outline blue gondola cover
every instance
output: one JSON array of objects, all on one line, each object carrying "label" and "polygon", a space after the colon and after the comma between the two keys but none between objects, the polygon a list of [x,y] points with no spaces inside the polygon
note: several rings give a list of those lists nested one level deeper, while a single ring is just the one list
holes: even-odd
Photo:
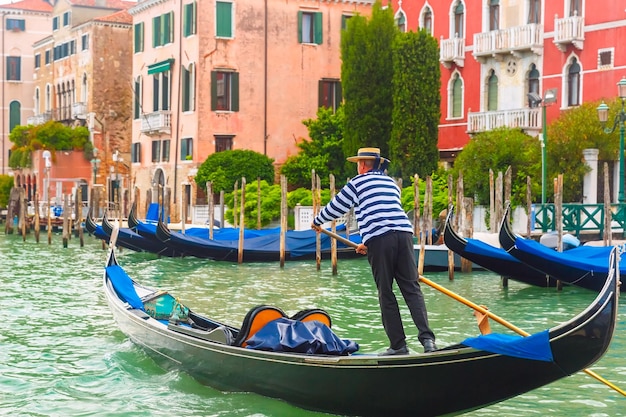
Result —
[{"label": "blue gondola cover", "polygon": [[463,345],[486,351],[520,358],[551,362],[553,361],[553,356],[551,351],[548,330],[525,337],[512,335],[496,334],[489,334],[467,339],[462,342]]}]

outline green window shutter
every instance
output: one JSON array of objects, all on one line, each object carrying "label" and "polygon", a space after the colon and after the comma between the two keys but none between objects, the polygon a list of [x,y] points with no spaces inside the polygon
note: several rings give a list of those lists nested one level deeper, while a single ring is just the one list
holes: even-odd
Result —
[{"label": "green window shutter", "polygon": [[153,77],[153,112],[155,112],[159,110],[159,90],[160,92],[159,84],[160,78],[159,74],[155,74]]},{"label": "green window shutter", "polygon": [[458,77],[453,81],[452,113],[452,117],[462,117],[462,81]]},{"label": "green window shutter", "polygon": [[13,128],[21,124],[21,106],[20,102],[16,101],[11,101],[9,108],[9,134],[13,129]]},{"label": "green window shutter", "polygon": [[496,111],[498,107],[498,80],[496,75],[492,74],[489,78],[488,83],[488,111]]},{"label": "green window shutter", "polygon": [[161,20],[160,16],[159,16],[152,18],[152,47],[156,47],[160,45],[160,41],[161,35],[160,36],[161,28]]},{"label": "green window shutter", "polygon": [[336,90],[335,91],[335,111],[339,108],[342,102],[342,86],[340,81],[337,81],[335,85]]},{"label": "green window shutter", "polygon": [[221,37],[232,37],[232,3],[226,2],[221,2],[217,1],[216,4],[217,30],[216,36]]},{"label": "green window shutter", "polygon": [[195,0],[192,4],[192,15],[191,28],[191,32],[192,34],[196,34],[197,32],[197,4]]},{"label": "green window shutter", "polygon": [[166,14],[162,15],[162,26],[161,41],[161,45],[164,45],[173,42],[173,29],[172,31],[173,13],[171,12]]},{"label": "green window shutter", "polygon": [[135,53],[144,51],[143,50],[143,23],[138,23],[134,25],[134,51]]},{"label": "green window shutter", "polygon": [[191,10],[192,4],[186,4],[185,6],[184,4],[183,26],[183,36],[186,37],[190,36],[191,32]]},{"label": "green window shutter", "polygon": [[182,79],[182,109],[184,112],[190,110],[190,73],[188,69],[181,65]]},{"label": "green window shutter", "polygon": [[236,71],[231,74],[231,111],[239,111],[239,75]]},{"label": "green window shutter", "polygon": [[140,79],[136,79],[134,83],[134,119],[139,119],[140,117],[140,101],[141,87],[141,83]]},{"label": "green window shutter", "polygon": [[315,14],[314,23],[315,27],[314,28],[314,42],[317,44],[322,44],[323,42],[323,19],[322,21],[323,16],[321,12],[316,12]]},{"label": "green window shutter", "polygon": [[217,72],[212,70],[211,75],[211,110],[214,111],[217,109]]},{"label": "green window shutter", "polygon": [[298,30],[297,28],[298,34],[297,32],[298,38],[298,43],[302,43],[302,25],[303,13],[302,11],[298,11]]}]

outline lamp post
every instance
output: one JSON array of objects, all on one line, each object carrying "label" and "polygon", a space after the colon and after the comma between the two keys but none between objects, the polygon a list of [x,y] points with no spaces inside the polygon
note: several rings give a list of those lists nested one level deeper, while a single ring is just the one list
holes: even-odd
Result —
[{"label": "lamp post", "polygon": [[551,104],[556,102],[557,98],[557,89],[548,89],[544,94],[542,109],[542,141],[541,145],[542,151],[542,204],[546,204],[547,168],[547,131],[546,110],[547,106]]},{"label": "lamp post", "polygon": [[615,116],[613,127],[609,128],[605,127],[608,119],[609,106],[604,103],[604,100],[597,108],[598,116],[599,120],[602,124],[603,129],[605,133],[610,134],[614,132],[619,124],[620,139],[619,154],[619,183],[618,202],[621,204],[626,201],[624,193],[624,175],[625,171],[624,166],[624,137],[625,131],[624,122],[626,122],[625,99],[626,101],[626,78],[623,77],[617,84],[618,88],[618,95],[621,100],[621,111]]},{"label": "lamp post", "polygon": [[116,149],[114,153],[113,152],[112,157],[114,164],[114,176],[115,186],[113,194],[114,206],[117,207],[119,212],[121,212],[120,189],[119,172],[119,168],[118,164],[122,159],[119,154],[119,150]]}]

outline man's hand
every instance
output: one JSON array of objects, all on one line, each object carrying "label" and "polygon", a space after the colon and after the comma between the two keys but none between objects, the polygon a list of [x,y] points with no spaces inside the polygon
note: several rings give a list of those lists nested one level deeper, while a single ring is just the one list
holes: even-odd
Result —
[{"label": "man's hand", "polygon": [[361,243],[360,243],[355,249],[357,253],[365,255],[367,254],[367,247],[365,244]]},{"label": "man's hand", "polygon": [[317,225],[313,223],[311,225],[311,229],[312,229],[319,233],[321,232],[321,226]]}]

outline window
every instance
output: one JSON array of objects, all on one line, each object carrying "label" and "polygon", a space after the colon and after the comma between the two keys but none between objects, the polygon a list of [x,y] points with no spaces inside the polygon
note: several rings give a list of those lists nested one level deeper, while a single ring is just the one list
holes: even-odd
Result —
[{"label": "window", "polygon": [[237,72],[223,71],[213,71],[211,74],[211,109],[215,111],[239,111],[239,75]]},{"label": "window", "polygon": [[531,24],[537,24],[541,23],[541,0],[529,0],[529,8],[528,23]]},{"label": "window", "polygon": [[51,49],[50,51],[49,49],[45,51],[45,64],[48,65],[51,63]]},{"label": "window", "polygon": [[464,6],[462,2],[458,0],[454,9],[454,33],[456,37],[460,38],[464,38]]},{"label": "window", "polygon": [[83,34],[81,37],[81,51],[84,51],[89,49],[89,34]]},{"label": "window", "polygon": [[173,12],[153,17],[153,47],[162,46],[173,42],[174,37],[172,24],[173,20]]},{"label": "window", "polygon": [[341,82],[338,80],[323,80],[325,79],[319,81],[319,107],[324,107],[332,109],[334,113],[340,105],[342,101],[342,97]]},{"label": "window", "polygon": [[132,143],[131,148],[131,162],[133,163],[137,163],[141,162],[141,143],[137,142],[139,143]]},{"label": "window", "polygon": [[233,37],[233,16],[232,9],[233,5],[231,2],[217,1],[216,4],[216,36],[218,37],[229,38]]},{"label": "window", "polygon": [[164,162],[169,162],[170,158],[170,148],[171,140],[167,139],[162,141],[162,154],[161,161]]},{"label": "window", "polygon": [[406,32],[407,27],[406,24],[406,15],[403,11],[399,11],[397,15],[396,16],[395,23],[398,28],[400,32]]},{"label": "window", "polygon": [[21,124],[21,105],[19,101],[14,100],[10,102],[9,107],[9,134],[13,129],[13,128]]},{"label": "window", "polygon": [[219,136],[215,136],[215,153],[230,150],[232,150],[233,144],[233,140],[234,136],[221,135]]},{"label": "window", "polygon": [[70,25],[70,21],[71,13],[70,11],[67,11],[63,13],[63,27],[68,26]]},{"label": "window", "polygon": [[144,50],[144,24],[145,23],[141,22],[134,25],[134,52],[136,53],[145,51]]},{"label": "window", "polygon": [[170,79],[171,73],[169,70],[158,73],[153,75],[153,111],[166,110],[170,110]]},{"label": "window", "polygon": [[17,32],[21,31],[25,31],[25,20],[21,19],[7,18],[6,21],[6,30],[9,30]]},{"label": "window", "polygon": [[608,69],[613,68],[614,64],[613,60],[613,56],[614,48],[607,48],[598,50],[598,69]]},{"label": "window", "polygon": [[21,57],[7,56],[6,61],[6,67],[7,65],[6,74],[6,79],[9,81],[21,81]]},{"label": "window", "polygon": [[346,29],[347,28],[347,24],[348,20],[353,16],[351,15],[342,15],[341,25],[341,29],[342,31]]},{"label": "window", "polygon": [[489,30],[492,31],[499,30],[499,0],[490,0],[489,7]]},{"label": "window", "polygon": [[159,157],[160,159],[161,147],[161,141],[159,140],[153,140],[152,143],[152,162],[160,162]]},{"label": "window", "polygon": [[182,108],[183,112],[192,111],[195,109],[195,64],[190,64],[188,68],[182,67]]},{"label": "window", "polygon": [[567,74],[567,103],[568,107],[577,106],[580,104],[580,85],[581,81],[580,77],[581,73],[581,68],[576,58],[573,58],[571,64],[568,69]]},{"label": "window", "polygon": [[193,142],[192,138],[183,138],[181,141],[181,150],[180,154],[181,156],[181,160],[192,160],[193,158]]},{"label": "window", "polygon": [[81,102],[83,103],[87,103],[88,99],[88,78],[87,73],[83,73],[82,77],[81,78]]},{"label": "window", "polygon": [[39,87],[36,87],[35,91],[34,100],[34,114],[36,115],[40,114],[40,91]]},{"label": "window", "polygon": [[432,10],[429,6],[425,7],[424,11],[422,15],[422,28],[426,30],[428,33],[432,35],[433,31],[433,19]]},{"label": "window", "polygon": [[52,100],[51,85],[47,83],[46,88],[45,107],[45,111],[48,112],[52,110]]},{"label": "window", "polygon": [[463,82],[458,72],[452,77],[451,84],[451,98],[450,100],[451,104],[449,105],[450,109],[450,118],[459,118],[463,117]]},{"label": "window", "polygon": [[197,8],[195,1],[184,6],[183,29],[183,33],[185,37],[193,35],[197,33]]},{"label": "window", "polygon": [[53,27],[53,31],[55,31],[59,29],[59,18],[60,17],[56,16],[54,17],[53,18],[52,25]]},{"label": "window", "polygon": [[[540,74],[535,65],[536,64],[532,64],[529,71],[528,76],[528,93],[534,93],[541,97],[541,95],[539,91],[540,87]],[[540,103],[536,103],[538,102],[529,99],[528,103],[529,107],[538,107]]]},{"label": "window", "polygon": [[582,11],[580,2],[582,1],[578,0],[570,0],[569,15],[568,17],[576,16],[580,16]]},{"label": "window", "polygon": [[35,68],[37,69],[41,67],[41,54],[37,53],[35,56]]},{"label": "window", "polygon": [[322,44],[322,13],[316,12],[310,12],[298,11],[298,39],[299,43],[316,44]]},{"label": "window", "polygon": [[487,111],[497,111],[498,107],[498,78],[492,69],[488,78],[487,87]]},{"label": "window", "polygon": [[134,84],[134,120],[139,119],[141,115],[142,101],[142,87],[143,89],[142,81],[142,77],[140,76],[135,79]]}]

